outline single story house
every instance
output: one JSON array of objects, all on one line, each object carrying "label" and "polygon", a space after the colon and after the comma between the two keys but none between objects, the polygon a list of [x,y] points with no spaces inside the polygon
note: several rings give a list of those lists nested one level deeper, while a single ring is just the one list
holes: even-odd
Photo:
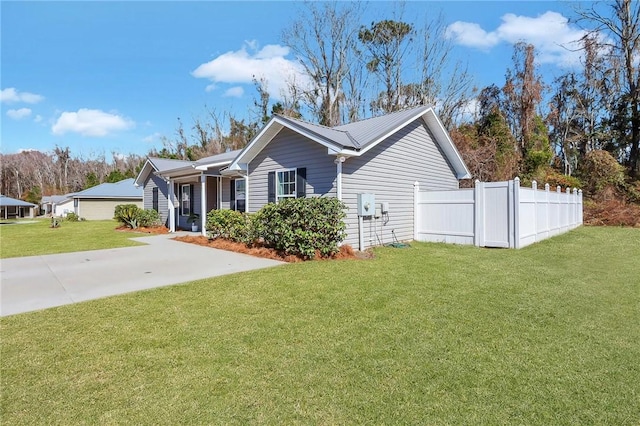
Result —
[{"label": "single story house", "polygon": [[72,194],[73,204],[73,212],[82,218],[90,220],[100,220],[113,219],[116,205],[123,204],[135,204],[142,209],[143,189],[134,185],[134,179],[130,178],[114,183],[104,183],[88,189]]},{"label": "single story house", "polygon": [[35,209],[37,208],[37,205],[3,195],[0,194],[0,218],[4,219],[13,218],[34,218],[36,215]]},{"label": "single story house", "polygon": [[[204,235],[205,213],[213,209],[232,209],[253,213],[268,203],[296,197],[335,197],[347,204],[347,243],[361,249],[387,242],[414,239],[414,183],[418,181],[420,188],[438,190],[459,189],[459,180],[471,175],[445,129],[431,107],[422,106],[331,128],[279,115],[275,115],[248,144],[244,149],[217,155],[162,171],[143,168],[135,183],[146,188],[157,184],[152,175],[167,182],[167,218],[170,231],[186,226],[186,218],[193,212],[200,215],[200,226]],[[366,214],[358,214],[359,202],[365,199],[373,203]],[[145,209],[149,205],[145,196]]]},{"label": "single story house", "polygon": [[59,195],[43,196],[41,202],[41,208],[42,214],[56,216],[65,216],[69,212],[73,212],[73,202],[72,193],[64,195]]}]

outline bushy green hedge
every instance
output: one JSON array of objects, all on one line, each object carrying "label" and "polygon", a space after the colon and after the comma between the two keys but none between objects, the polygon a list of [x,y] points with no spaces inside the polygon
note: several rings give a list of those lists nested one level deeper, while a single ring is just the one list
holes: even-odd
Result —
[{"label": "bushy green hedge", "polygon": [[280,251],[287,255],[292,255],[308,258],[314,258],[317,250],[324,258],[339,252],[338,244],[346,237],[344,220],[346,205],[335,198],[299,198],[297,199],[286,199],[276,204],[269,203],[252,216],[229,210],[214,210],[207,215],[207,230],[212,238],[224,238],[248,244],[259,241],[266,246]]},{"label": "bushy green hedge", "polygon": [[79,216],[76,213],[72,212],[68,212],[65,217],[65,220],[71,222],[77,222],[81,220]]},{"label": "bushy green hedge", "polygon": [[134,204],[124,204],[115,206],[114,218],[132,229],[136,229],[140,226],[147,227],[159,226],[161,222],[160,217],[158,212],[152,209],[145,210],[140,208]]},{"label": "bushy green hedge", "polygon": [[139,226],[146,227],[155,227],[161,225],[161,219],[159,214],[156,210],[150,209],[139,209]]},{"label": "bushy green hedge", "polygon": [[253,241],[253,229],[250,217],[246,214],[231,210],[211,210],[207,215],[206,229],[210,238],[222,238],[237,242],[241,242],[249,244]]}]

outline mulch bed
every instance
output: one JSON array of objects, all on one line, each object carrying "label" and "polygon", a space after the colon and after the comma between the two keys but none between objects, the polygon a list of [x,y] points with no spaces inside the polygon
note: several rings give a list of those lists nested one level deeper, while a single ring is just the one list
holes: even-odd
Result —
[{"label": "mulch bed", "polygon": [[[308,260],[297,256],[289,255],[285,255],[278,251],[270,248],[257,246],[253,247],[248,247],[244,244],[222,239],[209,239],[203,236],[178,236],[173,240],[219,249],[241,253],[263,258],[265,258],[292,263]],[[362,253],[354,251],[350,245],[342,245],[338,253],[329,259],[364,259],[373,257],[373,251],[368,251]],[[318,253],[314,259],[321,260],[327,260],[327,258],[321,258]]]}]

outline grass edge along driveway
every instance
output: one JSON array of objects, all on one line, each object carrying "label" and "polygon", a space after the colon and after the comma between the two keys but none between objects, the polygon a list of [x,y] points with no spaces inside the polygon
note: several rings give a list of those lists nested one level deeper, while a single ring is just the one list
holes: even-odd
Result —
[{"label": "grass edge along driveway", "polygon": [[497,250],[439,244],[414,244],[408,249],[378,249],[374,261],[317,261],[213,279],[1,319],[1,417],[6,424],[60,423],[221,424],[586,424],[637,425],[640,418],[640,336],[639,317],[640,295],[640,229],[581,228],[520,250]]},{"label": "grass edge along driveway", "polygon": [[22,223],[17,222],[0,225],[0,258],[6,258],[53,254],[134,246],[143,244],[130,240],[133,238],[147,236],[150,234],[116,231],[119,222],[112,220],[69,222],[62,220],[59,228],[50,228],[50,219],[39,219]]}]

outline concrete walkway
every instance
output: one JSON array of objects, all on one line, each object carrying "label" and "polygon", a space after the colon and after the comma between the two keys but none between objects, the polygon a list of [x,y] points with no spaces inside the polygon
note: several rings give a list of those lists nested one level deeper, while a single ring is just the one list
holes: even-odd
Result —
[{"label": "concrete walkway", "polygon": [[211,277],[280,265],[281,262],[171,240],[176,234],[132,238],[147,245],[142,246],[6,259],[0,260],[0,315],[5,316],[142,290],[181,283]]}]

